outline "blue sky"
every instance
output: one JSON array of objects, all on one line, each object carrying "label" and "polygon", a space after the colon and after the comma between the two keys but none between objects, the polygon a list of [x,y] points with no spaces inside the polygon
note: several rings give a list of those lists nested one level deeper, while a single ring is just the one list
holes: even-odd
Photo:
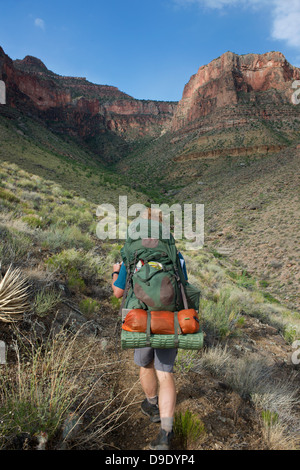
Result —
[{"label": "blue sky", "polygon": [[300,66],[300,0],[84,0],[52,0],[48,2],[40,0],[0,0],[0,45],[12,59],[21,59],[28,55],[39,57],[50,70],[62,75],[83,76],[94,83],[112,85],[136,98],[177,101],[181,98],[184,86],[188,82],[191,75],[197,72],[198,68],[229,50],[239,54],[252,53],[262,53],[274,50],[280,50],[293,65]]}]

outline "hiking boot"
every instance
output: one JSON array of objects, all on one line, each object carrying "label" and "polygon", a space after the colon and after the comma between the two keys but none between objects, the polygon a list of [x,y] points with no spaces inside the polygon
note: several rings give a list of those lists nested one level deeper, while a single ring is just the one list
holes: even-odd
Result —
[{"label": "hiking boot", "polygon": [[149,446],[151,450],[169,450],[171,447],[171,442],[174,435],[173,431],[167,433],[164,429],[160,429],[160,431],[156,439],[152,441],[151,442]]},{"label": "hiking boot", "polygon": [[149,403],[147,399],[146,399],[142,402],[141,407],[141,411],[146,415],[149,417],[151,422],[156,423],[160,422],[160,415],[158,405],[154,405]]}]

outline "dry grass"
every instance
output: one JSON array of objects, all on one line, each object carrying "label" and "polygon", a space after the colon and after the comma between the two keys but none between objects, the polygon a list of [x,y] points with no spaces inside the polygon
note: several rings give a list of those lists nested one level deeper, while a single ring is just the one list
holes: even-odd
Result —
[{"label": "dry grass", "polygon": [[17,341],[15,342],[16,364],[3,367],[0,379],[0,448],[12,449],[18,436],[27,435],[29,443],[42,437],[47,448],[103,448],[106,436],[114,429],[124,422],[126,412],[136,398],[131,395],[132,388],[116,393],[103,385],[109,382],[110,377],[120,373],[120,365],[99,361],[99,344],[96,339],[83,336],[83,326],[76,334],[72,334],[63,329],[56,333],[52,328],[48,337],[42,342],[25,336],[16,328]]},{"label": "dry grass", "polygon": [[300,424],[294,410],[299,404],[298,387],[294,380],[295,376],[292,375],[288,381],[275,381],[265,382],[257,393],[252,394],[252,400],[258,410],[262,410],[262,424],[264,437],[268,445],[271,450],[296,450],[300,443]]},{"label": "dry grass", "polygon": [[297,377],[292,374],[287,381],[276,379],[274,375],[274,369],[268,362],[260,357],[246,356],[239,358],[234,357],[229,350],[218,345],[203,352],[200,358],[194,361],[193,371],[199,373],[203,370],[207,370],[214,376],[220,379],[238,393],[242,397],[251,401],[260,415],[264,437],[269,449],[273,450],[292,449],[299,447],[300,441],[300,427],[297,412],[297,408],[299,405],[299,395],[298,386],[295,379]]}]

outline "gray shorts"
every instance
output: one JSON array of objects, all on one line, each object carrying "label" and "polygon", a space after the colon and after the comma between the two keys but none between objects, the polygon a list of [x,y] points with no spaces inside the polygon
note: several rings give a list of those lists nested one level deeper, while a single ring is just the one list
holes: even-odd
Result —
[{"label": "gray shorts", "polygon": [[134,360],[135,364],[141,367],[145,367],[151,363],[154,359],[154,369],[165,372],[173,372],[173,368],[177,353],[177,349],[154,349],[150,347],[146,347],[142,348],[135,349],[134,354]]}]

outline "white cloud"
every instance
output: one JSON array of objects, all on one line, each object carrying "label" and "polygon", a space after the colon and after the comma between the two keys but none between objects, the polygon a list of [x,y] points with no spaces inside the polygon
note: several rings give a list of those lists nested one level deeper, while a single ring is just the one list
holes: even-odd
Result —
[{"label": "white cloud", "polygon": [[240,6],[255,6],[261,4],[266,3],[267,0],[174,0],[175,3],[180,6],[187,6],[193,4],[198,4],[198,5],[213,9],[222,9],[226,7],[230,7],[239,5]]},{"label": "white cloud", "polygon": [[274,0],[275,9],[274,10],[273,17],[274,19],[271,33],[273,38],[277,40],[282,40],[286,41],[289,46],[296,47],[300,48],[300,0],[290,0],[286,1],[278,0]]},{"label": "white cloud", "polygon": [[273,39],[284,41],[290,46],[300,48],[300,0],[173,0],[177,6],[188,6],[193,4],[212,9],[225,10],[226,8],[233,7],[253,8],[258,9],[262,7],[269,8],[272,21],[271,35]]},{"label": "white cloud", "polygon": [[45,24],[44,20],[40,18],[36,18],[34,22],[35,26],[43,30],[45,29]]}]

